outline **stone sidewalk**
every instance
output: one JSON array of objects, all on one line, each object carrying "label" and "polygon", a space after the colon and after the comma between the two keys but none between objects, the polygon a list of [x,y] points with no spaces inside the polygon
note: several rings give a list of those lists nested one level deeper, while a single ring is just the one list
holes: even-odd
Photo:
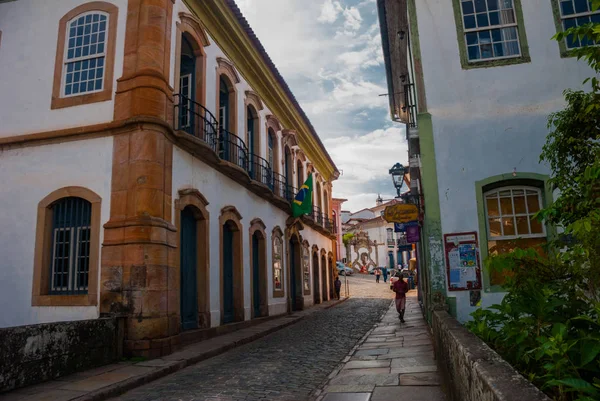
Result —
[{"label": "stone sidewalk", "polygon": [[0,401],[97,401],[120,395],[127,391],[145,384],[196,363],[218,355],[234,348],[248,343],[293,324],[316,312],[332,307],[348,299],[342,297],[340,301],[334,300],[320,304],[303,311],[296,312],[227,334],[186,346],[179,351],[165,357],[139,362],[121,362],[81,372],[36,385],[19,389],[0,395]]},{"label": "stone sidewalk", "polygon": [[314,394],[317,401],[444,401],[445,397],[440,386],[440,377],[433,352],[433,347],[428,328],[418,304],[416,291],[410,291],[407,298],[405,319],[406,323],[401,323],[393,303],[378,324],[370,331],[365,336],[344,360],[342,365],[331,374],[325,386]]}]

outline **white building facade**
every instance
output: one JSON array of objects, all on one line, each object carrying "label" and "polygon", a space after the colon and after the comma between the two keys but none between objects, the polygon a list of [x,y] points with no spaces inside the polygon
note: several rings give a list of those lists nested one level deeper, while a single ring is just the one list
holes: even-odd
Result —
[{"label": "white building facade", "polygon": [[[0,3],[0,164],[2,223],[10,229],[0,234],[0,252],[4,260],[0,273],[0,301],[13,307],[0,317],[0,327],[94,318],[114,313],[127,319],[125,346],[132,355],[156,356],[172,352],[182,331],[207,329],[300,309],[331,298],[336,247],[331,214],[332,181],[340,175],[307,118],[233,1],[163,0],[52,1],[20,0]],[[293,220],[289,203],[309,174],[313,176],[314,213]]]},{"label": "white building facade", "polygon": [[[429,309],[442,298],[459,321],[468,320],[473,311],[499,302],[505,294],[502,288],[503,277],[483,268],[488,255],[507,252],[516,247],[538,247],[553,235],[553,229],[530,218],[536,211],[552,202],[553,194],[547,183],[550,172],[548,166],[538,161],[548,133],[547,117],[564,106],[562,91],[569,88],[581,90],[583,80],[592,73],[585,63],[570,56],[568,51],[580,45],[579,41],[556,42],[550,38],[564,28],[598,19],[600,14],[591,12],[588,2],[527,0],[434,0],[416,1],[378,0],[389,84],[392,92],[406,89],[407,97],[399,95],[390,100],[391,113],[395,120],[407,124],[412,181],[411,186],[419,197],[423,215],[421,230],[423,257],[420,263],[426,265],[427,299]],[[447,256],[461,243],[477,247],[476,265],[482,272],[476,274],[456,265]]]}]

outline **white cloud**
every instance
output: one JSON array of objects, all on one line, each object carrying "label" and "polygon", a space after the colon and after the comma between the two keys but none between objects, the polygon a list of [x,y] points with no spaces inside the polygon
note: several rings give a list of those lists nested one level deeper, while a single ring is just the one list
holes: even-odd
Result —
[{"label": "white cloud", "polygon": [[406,163],[407,147],[403,130],[397,126],[390,127],[387,98],[378,96],[387,92],[377,13],[376,0],[236,0],[240,8],[311,120],[336,164],[345,173],[334,184],[334,196],[348,198],[349,202],[343,206],[351,209],[373,205],[378,192],[394,192],[388,174],[389,167],[398,162]]},{"label": "white cloud", "polygon": [[336,21],[340,13],[343,9],[339,1],[326,0],[323,4],[321,9],[321,13],[318,19],[319,23],[320,22],[332,23]]}]

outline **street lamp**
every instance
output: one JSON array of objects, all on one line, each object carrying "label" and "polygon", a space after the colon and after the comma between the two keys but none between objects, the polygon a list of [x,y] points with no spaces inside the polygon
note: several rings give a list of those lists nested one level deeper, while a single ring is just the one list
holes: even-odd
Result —
[{"label": "street lamp", "polygon": [[403,185],[405,172],[405,167],[400,163],[396,163],[389,171],[389,173],[392,177],[393,182],[394,186],[396,189],[397,193],[397,197],[400,197],[402,185]]}]

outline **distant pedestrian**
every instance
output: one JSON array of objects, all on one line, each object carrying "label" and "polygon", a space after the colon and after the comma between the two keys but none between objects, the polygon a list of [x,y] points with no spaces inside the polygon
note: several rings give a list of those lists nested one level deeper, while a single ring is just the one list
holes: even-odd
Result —
[{"label": "distant pedestrian", "polygon": [[399,278],[393,283],[392,288],[396,294],[395,299],[395,303],[397,311],[398,312],[400,321],[404,324],[404,318],[406,299],[406,294],[409,290],[408,285],[403,279],[402,273],[398,273],[395,275]]},{"label": "distant pedestrian", "polygon": [[383,275],[384,283],[388,282],[387,281],[388,275],[388,269],[384,267],[383,270]]},{"label": "distant pedestrian", "polygon": [[340,292],[342,283],[341,282],[339,278],[339,276],[337,276],[335,281],[334,282],[334,286],[336,294],[337,299],[339,300],[340,298]]},{"label": "distant pedestrian", "polygon": [[379,283],[381,274],[381,270],[378,268],[375,269],[376,283]]}]

